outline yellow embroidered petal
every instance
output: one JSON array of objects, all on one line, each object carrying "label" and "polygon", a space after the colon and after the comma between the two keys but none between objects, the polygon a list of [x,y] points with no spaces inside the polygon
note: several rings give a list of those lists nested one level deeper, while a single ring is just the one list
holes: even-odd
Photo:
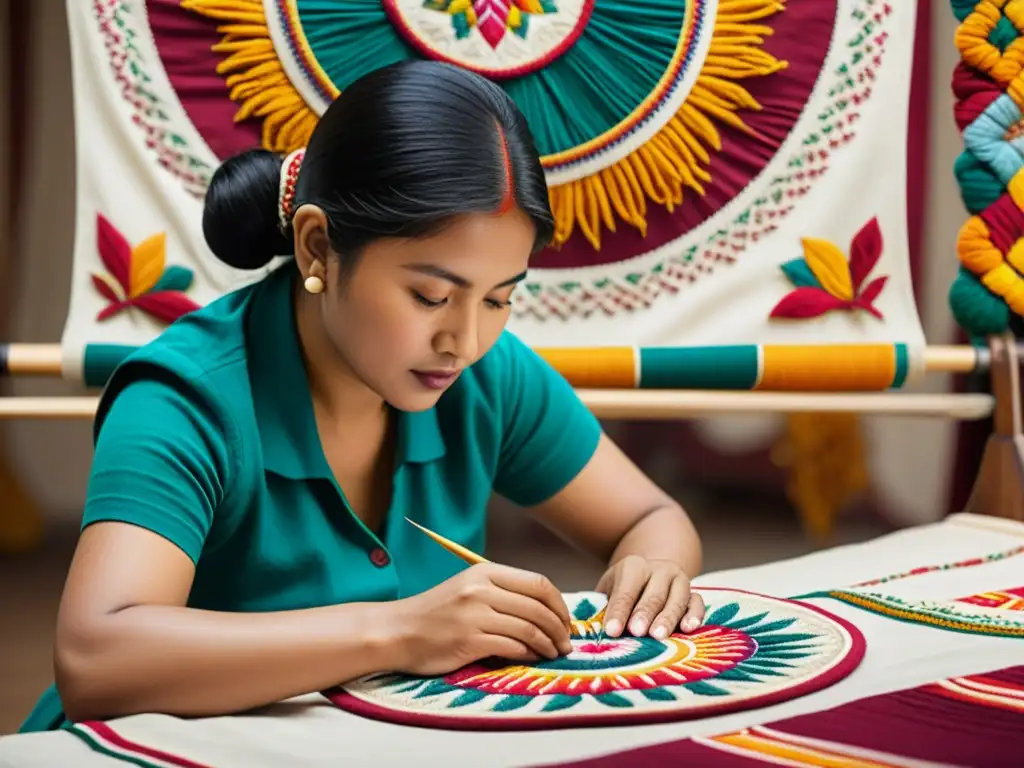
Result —
[{"label": "yellow embroidered petal", "polygon": [[135,298],[145,293],[155,285],[163,273],[165,264],[165,233],[159,233],[141,242],[133,249],[130,270],[130,297]]},{"label": "yellow embroidered petal", "polygon": [[827,292],[839,299],[848,300],[853,299],[853,287],[848,263],[844,254],[838,247],[828,241],[819,239],[806,238],[802,240],[805,258],[809,268]]}]

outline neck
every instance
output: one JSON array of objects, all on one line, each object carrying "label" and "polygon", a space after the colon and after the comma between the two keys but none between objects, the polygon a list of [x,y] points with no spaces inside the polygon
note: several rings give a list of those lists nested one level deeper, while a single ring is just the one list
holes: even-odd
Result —
[{"label": "neck", "polygon": [[314,407],[331,419],[350,424],[354,421],[386,417],[387,408],[383,398],[366,385],[343,359],[325,333],[316,303],[297,284],[295,299],[296,323],[300,347],[306,368]]}]

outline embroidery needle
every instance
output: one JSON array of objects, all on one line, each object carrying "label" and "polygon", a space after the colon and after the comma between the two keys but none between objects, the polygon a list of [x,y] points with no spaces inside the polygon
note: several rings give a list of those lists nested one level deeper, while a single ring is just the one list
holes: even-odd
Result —
[{"label": "embroidery needle", "polygon": [[455,555],[472,565],[491,562],[490,561],[466,548],[422,526],[406,517],[407,522],[419,529],[429,537],[445,549]]}]

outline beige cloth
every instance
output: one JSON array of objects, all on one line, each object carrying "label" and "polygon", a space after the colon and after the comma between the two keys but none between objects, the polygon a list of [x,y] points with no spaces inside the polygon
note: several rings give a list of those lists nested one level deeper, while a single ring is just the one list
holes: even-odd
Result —
[{"label": "beige cloth", "polygon": [[[318,696],[302,697],[270,707],[258,714],[187,721],[153,714],[124,718],[109,724],[124,738],[210,766],[255,768],[288,766],[406,766],[412,754],[418,764],[456,768],[513,768],[577,759],[695,735],[710,735],[841,705],[852,700],[914,686],[948,676],[971,674],[1024,663],[1023,640],[963,634],[894,620],[825,598],[812,602],[856,624],[867,638],[868,652],[857,671],[828,689],[774,706],[683,723],[520,733],[461,733],[391,725],[341,712]],[[1024,545],[1024,524],[957,514],[941,523],[898,532],[866,543],[841,547],[782,562],[704,575],[697,585],[734,587],[783,597],[831,588],[837,588],[919,567],[987,555]],[[0,766],[7,768],[70,766],[77,768],[112,768],[125,764],[93,752],[74,736],[64,733],[14,735],[0,739]],[[1024,554],[1012,558],[959,570],[964,593],[1024,585]]]}]

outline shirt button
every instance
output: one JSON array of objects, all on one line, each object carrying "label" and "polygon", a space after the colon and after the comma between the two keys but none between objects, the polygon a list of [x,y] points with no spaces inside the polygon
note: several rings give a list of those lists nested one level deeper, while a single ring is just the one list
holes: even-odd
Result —
[{"label": "shirt button", "polygon": [[390,564],[390,557],[384,549],[380,548],[374,548],[370,554],[370,559],[372,563],[378,567],[384,567]]}]

